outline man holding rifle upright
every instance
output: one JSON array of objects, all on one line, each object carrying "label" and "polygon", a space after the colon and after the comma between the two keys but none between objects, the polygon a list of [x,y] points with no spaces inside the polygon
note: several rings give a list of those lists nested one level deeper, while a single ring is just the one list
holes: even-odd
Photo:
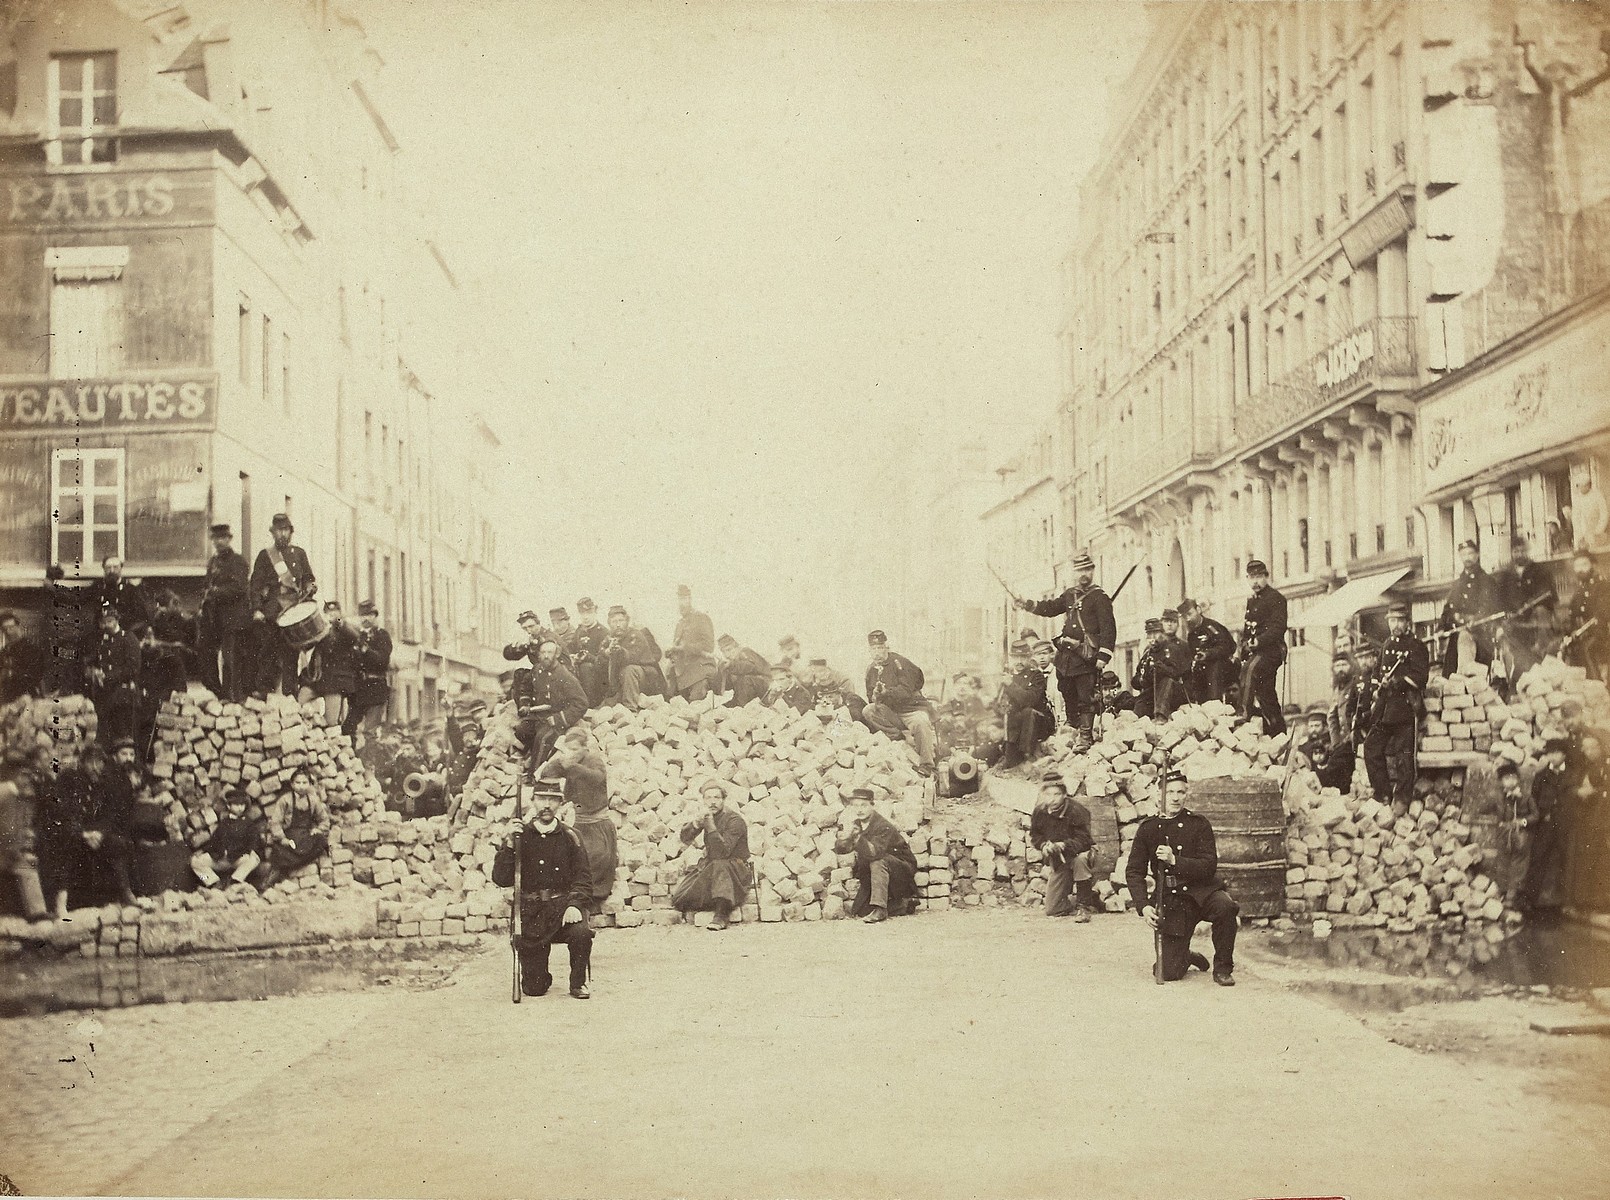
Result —
[{"label": "man holding rifle upright", "polygon": [[1098,678],[1112,657],[1116,640],[1116,626],[1111,598],[1094,582],[1095,565],[1088,553],[1082,553],[1073,561],[1074,585],[1058,596],[1041,601],[1015,600],[1015,607],[1045,617],[1062,615],[1065,619],[1061,634],[1054,639],[1057,650],[1056,666],[1059,689],[1063,696],[1069,721],[1077,729],[1073,751],[1080,754],[1091,748],[1098,701]]},{"label": "man holding rifle upright", "polygon": [[1191,938],[1199,922],[1211,924],[1214,949],[1213,980],[1221,986],[1234,986],[1234,954],[1239,908],[1217,875],[1216,841],[1210,822],[1187,808],[1188,783],[1183,772],[1171,771],[1165,776],[1162,815],[1145,819],[1138,828],[1126,866],[1125,879],[1133,905],[1146,924],[1160,935],[1159,982],[1183,979],[1190,967],[1207,970],[1207,958],[1190,950]]}]

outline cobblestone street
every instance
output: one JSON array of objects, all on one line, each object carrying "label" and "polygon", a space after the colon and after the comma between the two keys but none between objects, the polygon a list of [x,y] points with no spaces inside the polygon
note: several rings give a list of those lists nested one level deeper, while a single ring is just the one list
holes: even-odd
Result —
[{"label": "cobblestone street", "polygon": [[5,1172],[26,1192],[251,1195],[1046,1195],[1191,1195],[1576,1196],[1595,1194],[1610,1162],[1603,1136],[1604,1039],[1549,1039],[1525,1032],[1525,1003],[1496,1000],[1423,1006],[1392,1015],[1392,1040],[1315,993],[1298,990],[1315,972],[1267,954],[1246,934],[1237,989],[1218,989],[1202,976],[1159,990],[1149,979],[1150,942],[1134,918],[1110,916],[1083,927],[1005,911],[936,914],[873,927],[843,923],[736,928],[718,937],[687,927],[600,934],[591,1003],[553,995],[510,1006],[507,950],[492,945],[436,991],[356,993],[64,1014],[0,1022],[7,1097]]}]

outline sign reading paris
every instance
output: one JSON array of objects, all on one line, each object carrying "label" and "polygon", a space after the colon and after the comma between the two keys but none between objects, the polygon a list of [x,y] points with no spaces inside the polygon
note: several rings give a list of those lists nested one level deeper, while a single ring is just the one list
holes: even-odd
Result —
[{"label": "sign reading paris", "polygon": [[167,375],[125,379],[0,382],[0,432],[54,434],[72,430],[140,429],[163,430],[211,428],[216,420],[217,376],[211,375]]},{"label": "sign reading paris", "polygon": [[210,168],[155,172],[131,171],[8,174],[0,177],[0,225],[23,227],[78,227],[137,222],[169,224],[189,224],[208,221],[213,211],[213,178]]}]

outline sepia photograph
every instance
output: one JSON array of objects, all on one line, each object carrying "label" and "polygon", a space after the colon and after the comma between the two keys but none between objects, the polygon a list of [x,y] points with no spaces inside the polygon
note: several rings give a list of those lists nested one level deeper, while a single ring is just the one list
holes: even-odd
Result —
[{"label": "sepia photograph", "polygon": [[640,1199],[1594,1200],[1610,1186],[1610,2],[1549,0],[0,0],[0,1195]]}]

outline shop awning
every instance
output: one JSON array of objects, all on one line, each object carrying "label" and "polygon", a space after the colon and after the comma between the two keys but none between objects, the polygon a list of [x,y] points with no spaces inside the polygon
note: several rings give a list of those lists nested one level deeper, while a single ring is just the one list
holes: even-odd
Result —
[{"label": "shop awning", "polygon": [[1390,571],[1349,580],[1338,589],[1318,599],[1312,607],[1295,618],[1292,624],[1305,628],[1340,626],[1348,622],[1355,613],[1378,602],[1385,592],[1407,575],[1411,568],[1406,566]]}]

